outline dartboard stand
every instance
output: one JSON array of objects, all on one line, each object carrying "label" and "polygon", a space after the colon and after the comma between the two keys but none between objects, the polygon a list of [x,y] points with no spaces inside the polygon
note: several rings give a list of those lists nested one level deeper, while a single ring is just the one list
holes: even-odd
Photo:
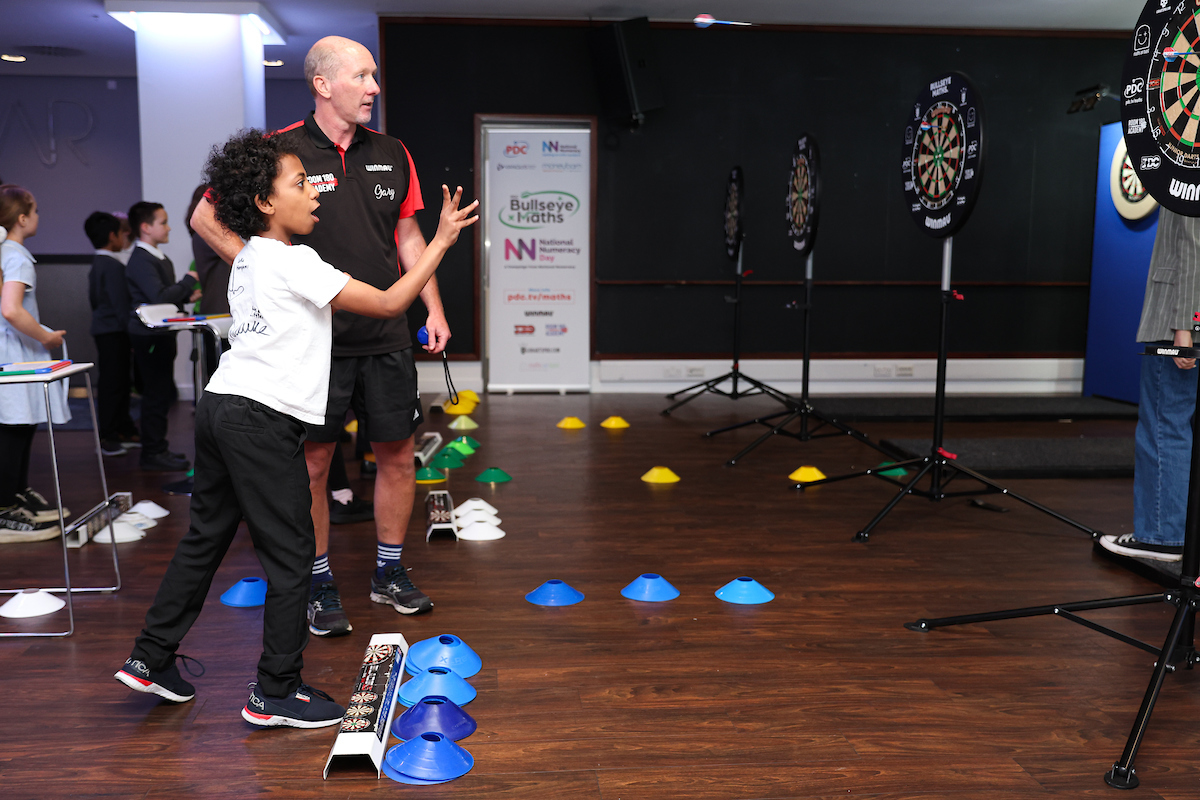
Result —
[{"label": "dartboard stand", "polygon": [[[854,536],[854,541],[867,542],[874,528],[908,495],[917,495],[938,503],[944,499],[992,494],[1004,494],[1098,539],[1102,533],[1015,492],[991,479],[956,462],[957,456],[943,448],[945,416],[946,375],[948,358],[947,329],[949,307],[952,300],[962,300],[962,295],[950,288],[953,245],[953,236],[943,238],[943,256],[941,290],[940,335],[937,363],[933,441],[929,455],[895,462],[873,468],[794,485],[795,489],[802,491],[815,486],[860,477],[873,476],[902,488],[870,522]],[[984,485],[979,489],[949,492],[945,488],[960,475],[970,478]],[[917,470],[913,477],[902,481],[884,473],[912,468]],[[930,480],[928,489],[918,489],[917,484],[928,475]]]},{"label": "dartboard stand", "polygon": [[[712,379],[701,382],[667,395],[666,399],[673,400],[683,394],[683,399],[662,410],[661,415],[668,416],[676,409],[706,393],[717,394],[734,400],[757,395],[767,395],[785,405],[792,405],[796,401],[789,395],[740,371],[740,344],[743,273],[743,256],[742,235],[736,236],[736,263],[734,296],[726,296],[726,301],[734,306],[732,367],[730,371]],[[720,385],[728,381],[731,385],[730,390],[722,389]],[[740,388],[739,383],[744,384],[747,388]]]},{"label": "dartboard stand", "polygon": [[[1200,589],[1197,585],[1200,574],[1200,394],[1198,394],[1197,409],[1193,417],[1193,437],[1184,546],[1179,587],[1160,593],[1082,601],[931,619],[920,619],[904,625],[910,630],[927,632],[937,628],[1047,615],[1053,615],[1084,626],[1157,656],[1152,675],[1121,757],[1104,776],[1106,784],[1121,789],[1134,789],[1140,784],[1133,763],[1145,734],[1167,672],[1174,672],[1179,665],[1189,670],[1200,661],[1195,645],[1195,618],[1200,602]],[[1163,646],[1159,648],[1079,616],[1076,612],[1164,602],[1175,606],[1176,611]],[[1175,357],[1194,358],[1200,355],[1200,349],[1148,345],[1144,357]],[[1200,324],[1193,324],[1194,335],[1200,336]]]},{"label": "dartboard stand", "polygon": [[[865,434],[817,410],[809,401],[810,349],[810,314],[812,306],[813,256],[810,249],[805,262],[805,298],[803,306],[803,340],[802,391],[799,399],[787,394],[787,410],[710,431],[705,435],[709,437],[756,424],[766,426],[769,430],[726,462],[727,467],[735,465],[745,456],[774,435],[788,436],[803,442],[821,438],[837,437],[847,435],[891,457],[891,453],[872,440]],[[796,420],[800,421],[799,430],[786,430]],[[836,432],[818,432],[826,426],[836,428]],[[815,421],[816,425],[810,428],[810,421]],[[777,423],[772,422],[782,416],[782,420]]]}]

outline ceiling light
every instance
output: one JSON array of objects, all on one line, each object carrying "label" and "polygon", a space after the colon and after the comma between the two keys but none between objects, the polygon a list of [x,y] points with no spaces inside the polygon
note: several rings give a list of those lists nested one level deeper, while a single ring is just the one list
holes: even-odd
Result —
[{"label": "ceiling light", "polygon": [[21,55],[0,54],[0,60],[16,63],[26,62],[27,58]]},{"label": "ceiling light", "polygon": [[267,67],[280,67],[284,65],[284,61],[277,59],[275,60],[264,60],[263,65]]},{"label": "ceiling light", "polygon": [[104,0],[105,12],[132,30],[137,31],[136,13],[162,12],[167,13],[198,13],[239,15],[247,18],[262,34],[264,44],[281,45],[286,44],[286,37],[282,26],[270,11],[258,2],[246,2],[242,0],[207,2],[167,0]]}]

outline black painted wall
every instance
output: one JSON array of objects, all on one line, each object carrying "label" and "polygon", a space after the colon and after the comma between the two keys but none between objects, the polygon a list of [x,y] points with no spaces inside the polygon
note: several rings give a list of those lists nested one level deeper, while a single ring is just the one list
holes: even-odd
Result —
[{"label": "black painted wall", "polygon": [[[1078,89],[1102,82],[1119,89],[1125,41],[1120,39],[655,28],[653,34],[667,104],[634,133],[601,119],[597,211],[595,351],[599,357],[726,354],[730,349],[732,316],[725,287],[612,285],[604,281],[733,279],[722,244],[721,215],[726,175],[735,163],[745,168],[745,268],[753,271],[745,292],[744,353],[790,356],[800,351],[799,312],[784,307],[803,294],[799,286],[754,286],[752,282],[802,280],[803,267],[786,238],[785,187],[794,137],[812,132],[821,148],[824,191],[815,254],[813,345],[815,354],[886,353],[928,354],[936,350],[941,244],[918,230],[904,204],[900,166],[903,130],[921,86],[951,68],[970,75],[987,111],[985,176],[976,212],[954,239],[954,277],[967,299],[952,306],[950,350],[960,354],[1083,355],[1099,125],[1119,118],[1117,102],[1104,99],[1096,111],[1068,116],[1064,111]],[[428,200],[442,181],[473,186],[473,114],[601,114],[585,26],[424,24],[385,21],[382,27],[387,130],[403,139],[414,155]],[[475,332],[473,236],[464,236],[438,273],[454,336],[451,352],[470,353]],[[418,217],[429,236],[436,226],[436,205]],[[1069,284],[971,286],[969,282]],[[884,281],[925,281],[923,286],[879,285]],[[866,284],[821,285],[821,281],[852,281]]]}]

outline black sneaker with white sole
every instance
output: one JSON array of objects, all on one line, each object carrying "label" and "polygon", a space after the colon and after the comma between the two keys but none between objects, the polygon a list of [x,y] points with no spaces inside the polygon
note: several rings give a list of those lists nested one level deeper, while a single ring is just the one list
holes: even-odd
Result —
[{"label": "black sneaker with white sole", "polygon": [[29,511],[18,505],[0,508],[0,544],[32,543],[54,539],[61,535],[61,529],[57,522],[35,522]]},{"label": "black sneaker with white sole", "polygon": [[[195,695],[195,688],[180,676],[176,661],[181,659],[185,660],[185,667],[192,676],[198,677],[204,674],[203,664],[187,656],[176,654],[168,667],[162,670],[151,670],[144,661],[130,657],[122,668],[115,673],[114,677],[129,688],[140,692],[154,694],[172,702],[181,703],[192,700]],[[195,663],[199,668],[199,672],[193,672],[187,662]]]},{"label": "black sneaker with white sole", "polygon": [[348,502],[344,503],[334,498],[330,499],[329,506],[330,524],[350,524],[374,520],[373,503],[362,499],[354,495]]},{"label": "black sneaker with white sole", "polygon": [[385,572],[382,582],[378,580],[372,575],[370,600],[382,604],[390,604],[400,614],[411,615],[429,612],[434,607],[431,599],[417,588],[409,579],[406,568],[401,564]]},{"label": "black sneaker with white sole", "polygon": [[352,626],[345,615],[337,586],[333,581],[318,584],[312,588],[308,605],[308,614],[309,630],[314,636],[333,637],[349,634],[352,630]]},{"label": "black sneaker with white sole", "polygon": [[[18,505],[26,510],[35,522],[58,522],[58,508],[56,504],[50,503],[46,497],[31,487],[26,487],[25,489],[16,493]],[[63,518],[70,516],[70,510],[64,506],[63,511]]]},{"label": "black sneaker with white sole", "polygon": [[345,714],[345,709],[324,692],[304,684],[286,697],[271,697],[261,692],[256,684],[251,684],[252,691],[241,716],[251,724],[263,727],[319,728],[337,724]]},{"label": "black sneaker with white sole", "polygon": [[1183,545],[1175,546],[1154,544],[1138,541],[1133,533],[1119,535],[1104,535],[1099,539],[1100,546],[1109,551],[1124,556],[1168,562],[1178,562],[1182,561]]}]

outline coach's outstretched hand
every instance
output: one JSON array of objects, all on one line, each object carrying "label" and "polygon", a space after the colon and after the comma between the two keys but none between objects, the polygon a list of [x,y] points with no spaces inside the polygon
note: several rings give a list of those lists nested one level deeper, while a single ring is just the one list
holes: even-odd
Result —
[{"label": "coach's outstretched hand", "polygon": [[442,184],[443,202],[439,223],[435,238],[440,240],[447,249],[456,242],[462,229],[475,223],[478,219],[478,215],[469,216],[479,205],[478,199],[462,209],[458,207],[463,191],[461,186],[457,187],[452,197],[447,186]]}]

